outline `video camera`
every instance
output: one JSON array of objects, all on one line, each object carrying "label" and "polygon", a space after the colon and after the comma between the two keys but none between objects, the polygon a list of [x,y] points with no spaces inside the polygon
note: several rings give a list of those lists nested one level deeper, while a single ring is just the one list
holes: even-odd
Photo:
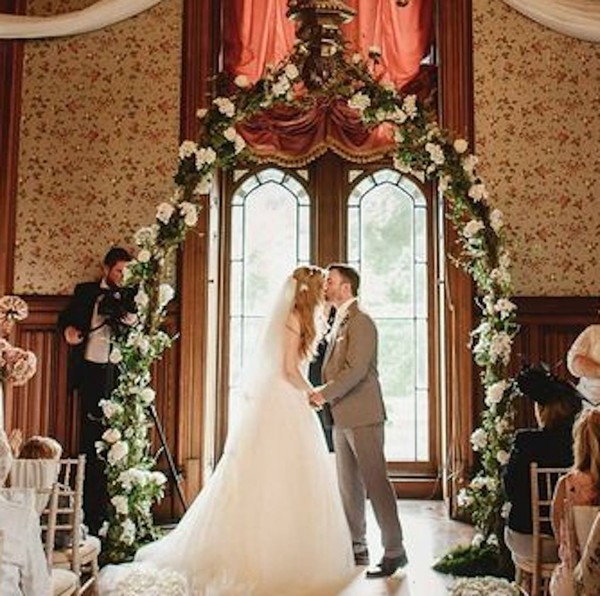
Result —
[{"label": "video camera", "polygon": [[137,293],[137,287],[127,287],[111,288],[103,291],[98,304],[98,314],[102,315],[106,317],[106,324],[116,333],[121,333],[129,326],[123,321],[128,314],[137,312],[135,297]]}]

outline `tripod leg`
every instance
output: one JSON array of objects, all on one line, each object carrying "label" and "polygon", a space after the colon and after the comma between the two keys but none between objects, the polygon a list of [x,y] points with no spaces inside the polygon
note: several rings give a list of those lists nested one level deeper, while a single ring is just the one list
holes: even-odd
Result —
[{"label": "tripod leg", "polygon": [[180,486],[181,478],[177,470],[170,450],[167,443],[164,431],[154,404],[151,404],[149,407],[152,418],[157,429],[162,448],[165,454],[170,473],[175,484],[178,495],[184,511],[187,511],[187,505]]}]

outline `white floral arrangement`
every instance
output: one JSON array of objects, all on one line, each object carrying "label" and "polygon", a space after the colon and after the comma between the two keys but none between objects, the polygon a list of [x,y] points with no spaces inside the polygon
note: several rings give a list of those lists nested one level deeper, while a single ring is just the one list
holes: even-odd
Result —
[{"label": "white floral arrangement", "polygon": [[0,298],[0,383],[5,382],[17,386],[22,386],[34,376],[37,366],[37,359],[34,353],[14,346],[6,339],[12,331],[14,325],[28,316],[28,308],[26,302],[18,296],[7,296]]},{"label": "white floral arrangement", "polygon": [[125,579],[119,582],[112,593],[113,596],[189,596],[186,579],[180,573],[170,570],[160,570],[150,567],[145,566],[133,570]]},{"label": "white floral arrangement", "polygon": [[523,594],[516,584],[502,578],[487,576],[481,576],[483,577],[461,578],[454,583],[449,589],[451,596],[479,596],[486,594],[497,596],[518,596]]},{"label": "white floral arrangement", "polygon": [[[434,181],[448,206],[447,213],[458,231],[461,254],[459,262],[475,281],[481,313],[481,323],[472,333],[472,352],[480,368],[486,407],[480,428],[473,433],[472,444],[480,456],[481,470],[460,494],[460,504],[469,510],[485,544],[499,543],[504,497],[500,482],[500,468],[506,461],[513,437],[513,384],[506,374],[515,332],[515,305],[511,301],[510,257],[505,247],[503,213],[490,205],[488,192],[477,170],[478,158],[470,152],[468,142],[440,128],[435,121],[434,108],[423,103],[414,95],[400,96],[390,84],[380,84],[371,73],[381,53],[376,47],[370,50],[368,63],[358,54],[348,57],[344,51],[334,54],[332,70],[322,86],[307,93],[300,75],[310,51],[299,41],[290,55],[275,67],[269,66],[264,76],[252,85],[246,77],[238,76],[229,91],[214,98],[208,107],[197,111],[202,128],[198,140],[185,140],[179,147],[179,165],[174,179],[177,186],[171,197],[158,205],[154,223],[135,232],[135,241],[140,251],[126,270],[126,284],[137,285],[138,323],[120,340],[110,359],[120,367],[119,385],[103,408],[107,432],[97,448],[107,459],[112,514],[105,529],[108,558],[116,561],[131,556],[138,546],[152,535],[151,503],[162,495],[163,478],[142,476],[153,468],[149,450],[147,406],[155,399],[150,387],[150,365],[174,340],[159,329],[174,290],[163,283],[165,262],[197,221],[202,198],[210,192],[216,170],[232,168],[240,159],[246,162],[254,158],[237,126],[257,113],[278,104],[311,107],[317,94],[346,98],[348,105],[357,111],[366,127],[386,126],[393,130],[395,146],[390,153],[395,169],[422,182]],[[132,473],[138,480],[129,482]]]}]

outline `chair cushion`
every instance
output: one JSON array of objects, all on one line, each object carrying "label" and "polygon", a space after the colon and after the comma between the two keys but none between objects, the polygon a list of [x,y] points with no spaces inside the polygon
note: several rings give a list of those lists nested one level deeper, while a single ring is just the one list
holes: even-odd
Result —
[{"label": "chair cushion", "polygon": [[68,596],[74,593],[77,588],[77,576],[71,571],[64,569],[58,569],[54,568],[51,570],[52,578],[52,592],[53,596]]},{"label": "chair cushion", "polygon": [[[101,541],[95,536],[88,536],[85,541],[80,544],[79,551],[80,558],[83,564],[84,563],[99,555],[101,551]],[[72,558],[72,548],[66,548],[68,549],[54,550],[52,556],[52,564],[58,566],[68,566]]]},{"label": "chair cushion", "polygon": [[[530,534],[519,533],[507,527],[505,529],[505,541],[507,546],[513,555],[513,559],[520,559],[533,560],[533,536]],[[559,561],[558,552],[558,548],[555,540],[553,536],[541,535],[541,563],[556,563]]]}]

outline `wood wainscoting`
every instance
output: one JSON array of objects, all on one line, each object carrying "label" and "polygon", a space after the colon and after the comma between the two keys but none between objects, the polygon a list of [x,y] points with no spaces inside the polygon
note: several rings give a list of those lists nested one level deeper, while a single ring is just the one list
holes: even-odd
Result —
[{"label": "wood wainscoting", "polygon": [[[68,358],[68,347],[57,328],[58,315],[67,305],[70,297],[60,296],[23,296],[29,307],[29,316],[17,326],[12,339],[17,346],[33,351],[38,359],[37,374],[24,387],[6,388],[5,405],[5,429],[21,428],[24,437],[39,434],[55,437],[63,446],[65,454],[72,456],[77,454],[79,406],[76,393],[69,392],[67,382]],[[179,342],[175,342],[174,347],[166,352],[161,360],[156,363],[152,374],[153,386],[156,392],[156,408],[166,434],[167,441],[179,468],[181,463],[178,457],[178,421],[181,408],[178,389],[178,381],[180,353]],[[174,498],[173,484],[170,477],[166,497],[157,509],[157,514],[161,520],[172,519],[180,514],[181,508]],[[165,323],[165,330],[171,335],[177,332],[179,315],[177,307],[171,309]],[[153,430],[153,448],[155,452],[160,446],[157,433]],[[161,457],[158,465],[168,476],[165,458]]]},{"label": "wood wainscoting", "polygon": [[[515,375],[524,363],[536,364],[542,361],[550,365],[554,373],[561,377],[575,381],[566,370],[566,354],[577,335],[590,324],[599,323],[598,309],[600,304],[600,299],[596,297],[518,297],[513,299],[517,306],[517,320],[520,326],[520,331],[514,341],[511,373]],[[535,426],[532,404],[527,400],[522,400],[517,411],[517,427]]]}]

